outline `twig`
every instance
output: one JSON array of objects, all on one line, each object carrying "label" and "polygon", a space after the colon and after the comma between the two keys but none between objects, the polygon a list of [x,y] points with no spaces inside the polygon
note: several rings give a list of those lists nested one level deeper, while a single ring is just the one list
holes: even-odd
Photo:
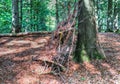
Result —
[{"label": "twig", "polygon": [[48,64],[47,63],[51,65],[53,64],[60,67],[64,72],[66,70],[65,66],[64,66],[59,63],[53,61],[43,60],[37,59],[33,59],[33,61],[40,61],[46,64],[44,65]]}]

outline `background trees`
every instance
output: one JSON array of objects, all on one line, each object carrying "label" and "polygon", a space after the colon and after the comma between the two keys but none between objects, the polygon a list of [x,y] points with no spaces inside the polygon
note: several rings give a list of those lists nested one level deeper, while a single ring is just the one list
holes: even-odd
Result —
[{"label": "background trees", "polygon": [[[14,8],[15,5],[17,8],[17,4],[13,4],[12,1],[17,1],[19,10],[18,11],[19,16],[17,20],[19,21],[19,27],[16,27],[20,30],[17,32],[21,31],[22,32],[26,32],[43,31],[51,31],[55,29],[57,23],[62,21],[65,20],[73,9],[74,7],[74,2],[78,0],[44,0],[46,1],[40,0],[0,0],[0,33],[11,33],[13,27],[12,24],[13,23],[12,20],[13,20],[12,18],[13,16],[12,15],[14,12],[12,8],[12,3]],[[108,31],[116,32],[118,31],[119,33],[120,25],[120,1],[118,0],[95,0],[95,6],[97,22],[99,31],[102,32],[106,32],[104,31],[110,32]]]},{"label": "background trees", "polygon": [[11,28],[12,14],[12,10],[11,12],[12,7],[12,3],[11,5],[12,1],[10,0],[0,0],[0,33],[6,33],[10,32]]},{"label": "background trees", "polygon": [[[36,0],[32,1],[34,0],[31,0],[27,1],[29,0],[24,0],[22,4],[23,4],[22,9],[22,14],[23,12],[22,17],[23,18],[22,21],[23,25],[22,23],[23,28],[22,31],[25,32],[29,32],[40,31],[44,30],[45,31],[49,30],[50,25],[49,27],[48,24],[48,22],[51,26],[50,22],[52,17],[50,14],[52,10],[49,10],[52,8],[46,7],[50,4],[49,3],[48,4],[49,0],[44,1],[40,0]],[[51,21],[54,22],[54,20]]]},{"label": "background trees", "polygon": [[[119,19],[118,21],[119,17],[117,17],[117,13],[119,13],[120,12],[119,9],[120,3],[119,5],[120,1],[118,0],[103,0],[105,1],[101,0],[95,0],[96,10],[96,12],[97,16],[96,14],[98,22],[96,23],[98,23],[99,31],[102,32],[106,32],[104,31],[111,32],[109,31],[114,32],[120,29],[119,22],[118,24]],[[116,24],[116,28],[115,26]]]},{"label": "background trees", "polygon": [[[41,31],[45,30],[43,31],[50,31],[54,29],[55,28],[54,24],[55,26],[55,8],[54,8],[55,6],[53,2],[53,0],[44,0],[46,1],[40,0],[33,0],[35,1],[31,0],[9,0],[3,1],[5,0],[0,0],[0,17],[1,15],[0,20],[0,33],[11,33],[13,28],[14,28],[12,24],[13,23],[17,22],[19,25],[19,27],[21,27],[20,31],[23,32],[28,32]],[[15,12],[16,14],[17,12],[17,17],[16,15]],[[16,4],[13,3],[17,2],[16,3]],[[16,18],[15,20],[15,15],[16,17]],[[16,7],[16,11],[15,9]],[[16,28],[18,28],[17,26]],[[14,20],[16,21],[13,21]]]}]

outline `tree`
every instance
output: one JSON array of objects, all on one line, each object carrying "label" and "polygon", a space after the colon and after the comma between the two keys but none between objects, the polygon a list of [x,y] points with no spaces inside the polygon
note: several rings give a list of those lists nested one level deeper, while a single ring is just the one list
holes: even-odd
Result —
[{"label": "tree", "polygon": [[112,12],[113,4],[113,0],[108,0],[108,12],[107,25],[107,30],[105,31],[109,32],[113,31],[113,10]]},{"label": "tree", "polygon": [[19,17],[19,4],[18,6],[19,1],[17,0],[12,0],[12,32],[14,33],[18,33],[22,30],[20,30]]},{"label": "tree", "polygon": [[56,0],[56,5],[55,3],[56,9],[56,22],[58,25],[59,21],[59,17],[58,6],[58,0]]},{"label": "tree", "polygon": [[114,3],[114,17],[113,26],[116,32],[118,29],[118,0],[115,0]]},{"label": "tree", "polygon": [[120,29],[120,1],[118,0],[118,11],[119,9],[118,14],[118,21],[119,31]]},{"label": "tree", "polygon": [[95,17],[94,4],[94,0],[79,0],[78,5],[78,33],[76,47],[74,59],[77,62],[86,61],[90,61],[90,59],[96,58],[94,59],[104,58],[105,56],[105,55],[99,43],[97,35],[98,31],[97,33],[96,22]]},{"label": "tree", "polygon": [[97,21],[98,27],[98,31],[101,32],[102,28],[101,21],[103,24],[101,17],[100,19],[100,14],[101,10],[100,12],[101,5],[100,4],[100,0],[96,0],[96,6],[97,12],[96,10],[97,16],[98,23]]},{"label": "tree", "polygon": [[19,25],[20,23],[20,28],[22,28],[22,0],[20,0],[19,10],[20,8],[19,12],[20,10],[19,14],[20,12],[19,16],[20,18],[20,22]]}]

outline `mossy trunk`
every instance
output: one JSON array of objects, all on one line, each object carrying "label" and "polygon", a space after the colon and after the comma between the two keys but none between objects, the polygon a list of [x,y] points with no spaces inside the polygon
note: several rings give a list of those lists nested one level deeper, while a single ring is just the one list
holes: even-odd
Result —
[{"label": "mossy trunk", "polygon": [[93,0],[83,0],[81,1],[81,0],[79,1],[78,10],[79,10],[78,13],[78,35],[77,40],[75,54],[74,59],[76,62],[91,61],[89,60],[94,58],[95,59],[104,58],[105,56],[105,55],[99,43],[97,35],[97,31],[95,19],[95,11],[94,7]]}]

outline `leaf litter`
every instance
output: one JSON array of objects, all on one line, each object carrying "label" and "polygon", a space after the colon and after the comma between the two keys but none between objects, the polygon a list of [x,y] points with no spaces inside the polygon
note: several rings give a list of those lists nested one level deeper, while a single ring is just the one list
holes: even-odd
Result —
[{"label": "leaf litter", "polygon": [[99,35],[99,39],[102,46],[104,50],[106,55],[106,59],[100,60],[92,60],[90,63],[86,62],[78,64],[73,61],[71,56],[70,60],[69,58],[69,64],[66,65],[68,66],[67,69],[69,69],[65,72],[61,72],[61,77],[57,75],[52,74],[51,71],[51,67],[45,63],[43,62],[46,61],[51,61],[52,57],[56,55],[55,45],[51,45],[47,42],[50,40],[50,36],[46,36],[42,37],[38,35],[33,37],[32,36],[22,37],[1,37],[0,40],[0,84],[120,84],[120,36],[119,34],[109,33],[100,33]]}]

